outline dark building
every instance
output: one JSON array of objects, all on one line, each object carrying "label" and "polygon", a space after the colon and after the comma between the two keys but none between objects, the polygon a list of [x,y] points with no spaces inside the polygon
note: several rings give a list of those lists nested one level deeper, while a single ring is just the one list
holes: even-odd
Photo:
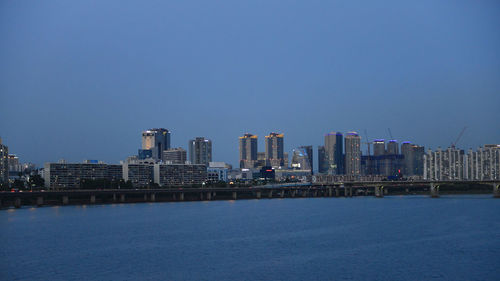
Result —
[{"label": "dark building", "polygon": [[343,150],[344,152],[343,145],[343,134],[339,132],[332,132],[325,135],[324,140],[324,145],[326,160],[328,163],[328,168],[329,173],[335,175],[339,175],[344,174],[344,159]]},{"label": "dark building", "polygon": [[257,146],[258,136],[254,135],[248,133],[243,136],[239,138],[239,148],[240,164],[240,168],[253,168],[256,166],[258,158],[258,154]]},{"label": "dark building", "polygon": [[194,139],[189,141],[189,155],[191,164],[202,164],[208,166],[212,159],[212,141],[203,137],[197,137]]},{"label": "dark building", "polygon": [[423,160],[425,152],[423,146],[414,145],[407,141],[401,144],[401,152],[404,157],[403,174],[408,177],[413,176],[423,176],[423,172],[424,160]]},{"label": "dark building", "polygon": [[379,156],[384,155],[386,154],[385,145],[385,140],[383,139],[375,139],[373,142],[373,149],[374,151],[373,156]]},{"label": "dark building", "polygon": [[328,171],[328,160],[326,155],[325,148],[324,146],[318,146],[318,172],[321,173],[327,173]]},{"label": "dark building", "polygon": [[396,154],[399,154],[399,146],[397,141],[395,140],[389,140],[387,147],[386,154],[392,155]]},{"label": "dark building", "polygon": [[281,167],[285,165],[284,142],[284,135],[282,134],[271,132],[269,135],[265,136],[265,142],[266,148],[265,146],[266,166]]},{"label": "dark building", "polygon": [[153,157],[153,153],[151,149],[139,149],[138,152],[138,159],[143,160],[148,158],[152,158]]},{"label": "dark building", "polygon": [[[275,170],[270,166],[265,166],[261,168],[257,176],[257,178],[259,178],[265,180],[275,180]],[[254,178],[256,178],[255,175]]]}]

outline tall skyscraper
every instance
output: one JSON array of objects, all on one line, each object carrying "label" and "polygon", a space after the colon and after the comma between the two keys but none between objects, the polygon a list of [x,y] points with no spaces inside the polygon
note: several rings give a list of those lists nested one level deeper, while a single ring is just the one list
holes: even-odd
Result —
[{"label": "tall skyscraper", "polygon": [[313,167],[313,163],[312,146],[303,146],[293,149],[291,168],[295,169],[306,170],[310,170],[312,173]]},{"label": "tall skyscraper", "polygon": [[328,170],[328,160],[326,155],[325,148],[324,146],[318,146],[318,172],[321,173],[326,173]]},{"label": "tall skyscraper", "polygon": [[373,148],[374,152],[373,156],[381,156],[386,154],[385,145],[385,140],[383,139],[375,139],[373,142]]},{"label": "tall skyscraper", "polygon": [[8,183],[9,172],[8,157],[8,148],[7,146],[2,144],[2,141],[0,137],[0,183]]},{"label": "tall skyscraper", "polygon": [[248,133],[243,136],[239,138],[239,150],[240,164],[240,168],[255,168],[258,157],[257,159],[257,155],[258,151],[257,148],[258,136],[254,135]]},{"label": "tall skyscraper", "polygon": [[279,167],[284,166],[284,135],[282,134],[272,132],[267,136],[265,136],[266,148],[266,165],[275,167]]},{"label": "tall skyscraper", "polygon": [[343,137],[342,133],[338,132],[332,132],[325,135],[324,141],[324,145],[326,156],[328,163],[328,168],[329,172],[335,175],[339,175],[344,174],[344,166],[343,143]]},{"label": "tall skyscraper", "polygon": [[359,135],[355,132],[348,132],[345,137],[345,167],[346,175],[353,176],[359,176],[361,169],[361,146],[360,148],[361,139]]},{"label": "tall skyscraper", "polygon": [[399,154],[399,148],[397,140],[389,140],[387,147],[386,154],[393,155]]},{"label": "tall skyscraper", "polygon": [[203,137],[197,137],[193,140],[189,140],[189,152],[190,160],[191,164],[205,164],[207,167],[212,160],[212,141]]},{"label": "tall skyscraper", "polygon": [[155,128],[142,132],[142,150],[151,150],[153,158],[157,160],[162,160],[162,154],[164,150],[170,149],[170,133],[167,129],[161,128]]},{"label": "tall skyscraper", "polygon": [[412,144],[408,141],[406,141],[401,144],[401,152],[404,157],[403,164],[404,162],[403,169],[403,175],[408,176],[423,176],[423,158],[425,153],[424,148],[425,147]]}]

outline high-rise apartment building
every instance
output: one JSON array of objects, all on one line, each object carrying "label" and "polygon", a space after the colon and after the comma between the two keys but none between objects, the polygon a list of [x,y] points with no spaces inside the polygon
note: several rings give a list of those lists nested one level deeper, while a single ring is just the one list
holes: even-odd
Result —
[{"label": "high-rise apartment building", "polygon": [[397,141],[395,140],[389,140],[387,146],[386,154],[390,155],[394,155],[399,154],[399,146]]},{"label": "high-rise apartment building", "polygon": [[168,150],[170,147],[170,131],[166,129],[162,128],[155,128],[142,132],[142,150],[152,150],[152,157],[156,160],[162,160],[162,154],[164,150]]},{"label": "high-rise apartment building", "polygon": [[384,155],[386,154],[385,145],[385,140],[383,139],[375,139],[373,142],[373,148],[374,152],[373,156],[379,156]]},{"label": "high-rise apartment building", "polygon": [[284,135],[282,134],[272,132],[267,136],[265,136],[266,154],[266,165],[274,167],[280,167],[284,166]]},{"label": "high-rise apartment building", "polygon": [[212,141],[203,137],[197,137],[194,139],[189,141],[189,155],[191,164],[202,164],[208,166],[212,159]]},{"label": "high-rise apartment building", "polygon": [[325,148],[324,146],[318,146],[318,172],[320,173],[324,173],[328,172],[328,160],[326,155]]},{"label": "high-rise apartment building", "polygon": [[404,157],[403,163],[404,162],[402,174],[407,177],[418,176],[423,176],[423,159],[425,152],[423,146],[415,145],[410,142],[406,141],[401,144],[401,152]]},{"label": "high-rise apartment building", "polygon": [[2,141],[0,137],[0,183],[8,183],[9,174],[8,155],[8,148],[7,146],[2,144]]},{"label": "high-rise apartment building", "polygon": [[360,148],[361,141],[361,137],[355,132],[348,132],[345,137],[345,174],[349,176],[359,176],[361,169],[361,146]]},{"label": "high-rise apartment building", "polygon": [[474,180],[495,180],[500,179],[500,144],[487,144],[475,151],[469,150],[467,156],[466,171],[467,179]]},{"label": "high-rise apartment building", "polygon": [[324,140],[324,146],[326,157],[328,164],[328,170],[330,174],[339,175],[344,174],[343,137],[342,133],[338,132],[332,132],[325,135]]},{"label": "high-rise apartment building", "polygon": [[460,180],[467,179],[466,165],[467,157],[464,152],[465,151],[454,147],[450,147],[444,151],[439,147],[437,151],[428,150],[428,153],[424,155],[424,179],[437,180]]},{"label": "high-rise apartment building", "polygon": [[257,148],[258,136],[254,135],[248,133],[243,136],[239,138],[239,150],[240,168],[252,168],[256,167],[258,158],[258,152]]},{"label": "high-rise apartment building", "polygon": [[187,160],[187,151],[180,147],[179,148],[175,148],[166,150],[163,151],[163,159],[162,157],[163,162],[167,163],[168,164],[185,164]]}]

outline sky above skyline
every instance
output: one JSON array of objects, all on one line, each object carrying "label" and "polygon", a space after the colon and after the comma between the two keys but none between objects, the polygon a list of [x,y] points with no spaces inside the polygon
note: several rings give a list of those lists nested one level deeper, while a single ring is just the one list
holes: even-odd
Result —
[{"label": "sky above skyline", "polygon": [[92,158],[114,164],[137,152],[141,145],[141,131],[162,126],[172,131],[172,147],[187,147],[188,140],[201,135],[213,141],[213,160],[238,165],[238,137],[247,132],[259,135],[259,151],[264,151],[264,136],[273,131],[285,133],[285,151],[304,145],[322,145],[324,135],[331,131],[358,131],[364,140],[366,128],[369,139],[389,138],[388,127],[396,140],[408,140],[432,149],[450,146],[464,127],[468,127],[457,146],[468,150],[489,143],[500,143],[500,1],[285,1],[0,1],[0,135],[10,152],[19,156],[22,162],[41,164],[63,158],[73,163]]}]

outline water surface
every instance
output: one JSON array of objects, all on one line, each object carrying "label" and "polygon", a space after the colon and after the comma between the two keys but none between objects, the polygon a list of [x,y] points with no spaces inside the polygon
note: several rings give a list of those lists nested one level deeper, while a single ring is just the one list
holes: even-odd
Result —
[{"label": "water surface", "polygon": [[425,196],[391,196],[383,197],[274,199],[196,202],[126,204],[9,209],[0,211],[0,280],[207,280],[362,280],[498,280],[500,273],[498,262],[500,258],[500,200],[487,195],[468,195],[464,196],[444,196],[435,200]]}]

